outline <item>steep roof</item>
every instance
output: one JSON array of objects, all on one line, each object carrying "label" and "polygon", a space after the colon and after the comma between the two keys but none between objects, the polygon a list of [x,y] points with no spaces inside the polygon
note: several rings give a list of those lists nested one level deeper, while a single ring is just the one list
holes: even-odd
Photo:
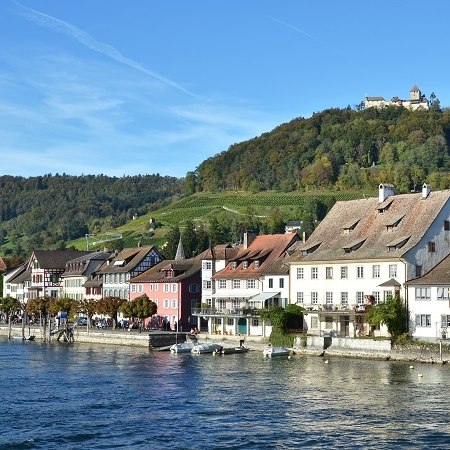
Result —
[{"label": "steep roof", "polygon": [[409,285],[435,285],[433,286],[441,285],[450,286],[450,256],[448,256],[435,266],[428,272],[422,276],[408,281],[406,284]]},{"label": "steep roof", "polygon": [[30,270],[32,261],[35,257],[39,263],[40,269],[64,269],[66,262],[79,257],[91,253],[86,251],[70,250],[35,250],[29,260],[28,267]]},{"label": "steep roof", "polygon": [[159,256],[159,253],[155,246],[141,246],[143,247],[129,248],[123,249],[111,262],[109,265],[105,265],[98,271],[104,273],[126,273],[134,269],[145,257],[148,254],[152,251],[155,251]]},{"label": "steep roof", "polygon": [[209,248],[203,255],[203,259],[228,260],[234,258],[242,247],[242,245],[232,246],[229,244],[220,244]]},{"label": "steep roof", "polygon": [[[190,259],[176,260],[166,260],[162,261],[141,274],[129,280],[131,283],[136,282],[136,283],[145,282],[178,282],[188,278],[199,272],[200,272],[202,263],[201,259],[191,258]],[[172,272],[173,276],[167,276],[167,272]]]},{"label": "steep roof", "polygon": [[[298,233],[285,233],[283,234],[261,235],[256,237],[247,248],[241,247],[237,254],[232,258],[225,268],[215,274],[212,279],[224,279],[253,278],[258,277],[266,273],[286,273],[282,263],[284,259],[288,256],[288,250],[299,238]],[[255,261],[259,261],[259,265],[255,266]],[[249,266],[244,269],[244,262]],[[236,268],[232,267],[235,262]]]},{"label": "steep roof", "polygon": [[71,260],[66,263],[65,271],[62,275],[62,277],[67,277],[85,274],[88,271],[94,271],[101,267],[104,262],[111,258],[111,252],[99,251],[95,251]]},{"label": "steep roof", "polygon": [[[439,213],[449,201],[450,190],[431,192],[426,198],[422,198],[422,193],[397,195],[390,196],[380,204],[377,197],[357,200],[337,202],[311,235],[305,244],[301,245],[291,261],[321,261],[379,259],[398,259],[417,244],[429,228]],[[354,227],[349,227],[352,218],[356,218]]]}]

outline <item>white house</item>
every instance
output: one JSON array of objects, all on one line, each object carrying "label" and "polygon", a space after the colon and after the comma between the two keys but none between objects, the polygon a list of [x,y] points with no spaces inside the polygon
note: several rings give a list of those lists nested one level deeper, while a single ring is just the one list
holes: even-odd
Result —
[{"label": "white house", "polygon": [[305,316],[308,333],[320,335],[325,333],[354,337],[380,331],[370,329],[364,318],[367,310],[370,306],[396,294],[408,301],[408,296],[404,286],[406,282],[429,271],[450,253],[450,191],[431,192],[430,186],[423,185],[422,193],[396,195],[392,185],[379,184],[379,197],[336,203],[308,239],[293,256],[290,263],[291,286],[290,291],[291,302],[301,305],[307,309],[309,313]]},{"label": "white house", "polygon": [[285,263],[288,255],[287,250],[300,239],[297,234],[293,233],[257,236],[246,233],[243,244],[235,247],[227,246],[217,246],[207,252],[202,259],[202,275],[203,287],[201,308],[193,311],[193,316],[207,321],[208,333],[250,336],[264,336],[270,334],[271,327],[266,327],[261,320],[259,310],[276,306],[286,307],[289,299],[289,268]]},{"label": "white house", "polygon": [[446,339],[450,338],[450,255],[424,275],[407,282],[407,286],[409,310],[409,331],[411,336],[415,338],[426,339]]}]

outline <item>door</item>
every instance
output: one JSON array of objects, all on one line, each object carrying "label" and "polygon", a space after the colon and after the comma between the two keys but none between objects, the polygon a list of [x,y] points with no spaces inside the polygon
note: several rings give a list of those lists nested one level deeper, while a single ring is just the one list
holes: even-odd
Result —
[{"label": "door", "polygon": [[247,333],[247,319],[244,318],[240,318],[238,321],[238,334],[241,334],[246,335]]}]

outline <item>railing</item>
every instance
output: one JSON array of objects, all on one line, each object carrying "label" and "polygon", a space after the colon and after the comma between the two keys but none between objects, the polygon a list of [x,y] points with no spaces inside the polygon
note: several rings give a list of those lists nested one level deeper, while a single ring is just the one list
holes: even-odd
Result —
[{"label": "railing", "polygon": [[219,316],[217,315],[224,316],[237,316],[242,317],[250,315],[258,315],[259,310],[255,309],[245,308],[236,308],[232,309],[222,308],[193,308],[191,311],[191,315],[198,316]]},{"label": "railing", "polygon": [[362,312],[366,312],[368,309],[368,307],[364,305],[328,305],[308,304],[304,304],[303,307],[306,311],[317,312],[334,312],[339,313]]}]

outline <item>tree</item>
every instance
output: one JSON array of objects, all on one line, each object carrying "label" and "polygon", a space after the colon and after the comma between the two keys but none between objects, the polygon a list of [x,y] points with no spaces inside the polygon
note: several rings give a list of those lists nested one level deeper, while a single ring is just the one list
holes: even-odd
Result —
[{"label": "tree", "polygon": [[50,304],[52,300],[49,296],[39,298],[35,299],[29,299],[26,306],[26,311],[31,314],[39,315],[40,321],[40,325],[42,328],[42,336],[46,337],[47,322],[50,310]]},{"label": "tree", "polygon": [[98,301],[97,306],[97,313],[107,315],[113,319],[113,328],[115,328],[117,320],[117,315],[122,304],[126,302],[127,300],[116,297],[105,297]]},{"label": "tree", "polygon": [[126,317],[131,318],[135,318],[143,320],[156,314],[157,310],[157,304],[150,300],[146,294],[142,294],[144,295],[138,297],[131,301],[123,303],[118,310]]},{"label": "tree", "polygon": [[94,299],[83,299],[78,302],[77,308],[79,313],[81,313],[87,317],[87,325],[88,329],[90,328],[92,316],[97,312],[98,306],[98,301]]},{"label": "tree", "polygon": [[407,312],[406,307],[402,299],[397,295],[383,302],[371,307],[366,315],[366,319],[369,324],[373,326],[378,326],[382,324],[386,325],[389,333],[393,341],[400,335],[407,332]]},{"label": "tree", "polygon": [[7,315],[8,321],[8,339],[11,339],[12,317],[15,314],[19,314],[22,309],[22,305],[18,299],[10,297],[7,297],[0,299],[0,309]]}]

